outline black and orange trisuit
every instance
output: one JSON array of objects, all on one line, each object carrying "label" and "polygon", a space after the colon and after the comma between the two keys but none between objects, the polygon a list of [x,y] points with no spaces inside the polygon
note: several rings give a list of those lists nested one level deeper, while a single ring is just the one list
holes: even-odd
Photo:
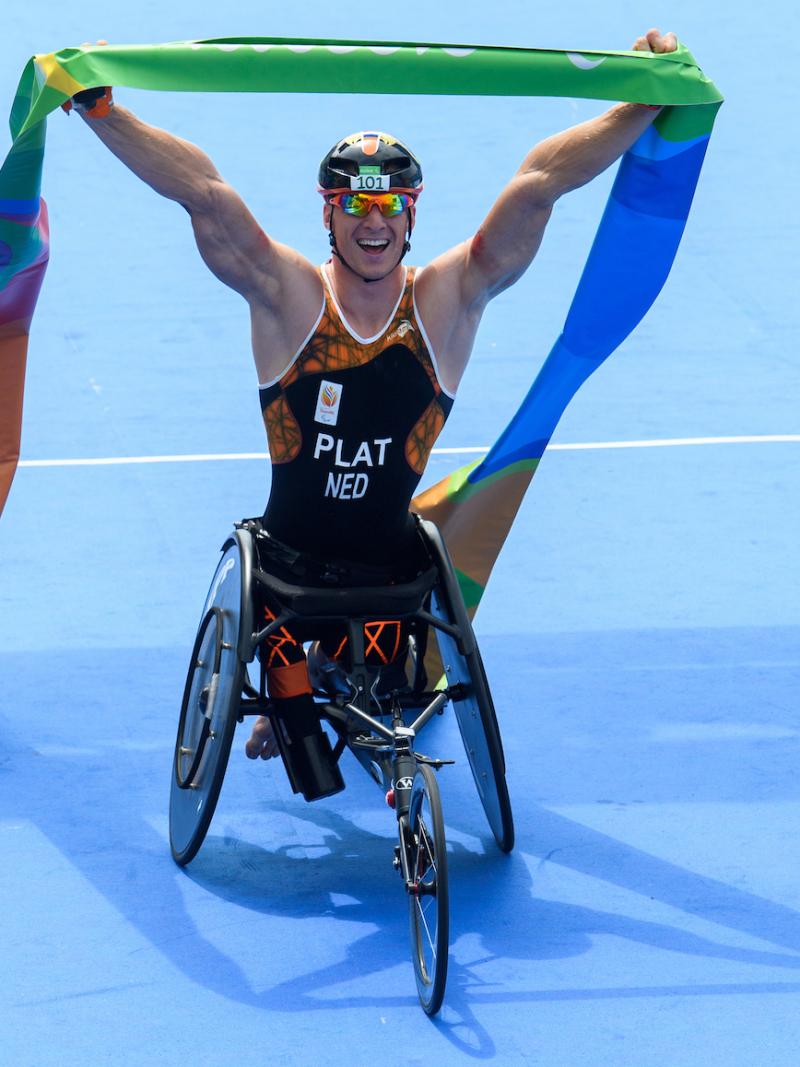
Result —
[{"label": "black and orange trisuit", "polygon": [[[404,284],[397,303],[383,328],[371,338],[360,337],[349,325],[337,303],[326,264],[320,270],[324,294],[318,320],[280,379],[259,386],[272,466],[272,486],[263,522],[268,533],[280,542],[319,561],[348,561],[361,565],[392,567],[414,550],[415,533],[408,507],[432,449],[451,409],[454,397],[441,386],[434,356],[414,300],[415,268],[404,268]],[[275,635],[268,653],[268,684],[271,695],[283,697],[310,692],[302,647],[285,632]],[[400,653],[400,624],[375,623],[382,628],[379,639],[367,632],[367,644],[380,663]],[[341,654],[342,645],[322,642],[329,655]]]}]

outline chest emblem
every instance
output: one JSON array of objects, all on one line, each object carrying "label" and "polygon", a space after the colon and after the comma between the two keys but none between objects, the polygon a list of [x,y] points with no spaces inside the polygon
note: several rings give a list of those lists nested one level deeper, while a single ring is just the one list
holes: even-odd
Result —
[{"label": "chest emblem", "polygon": [[338,418],[339,409],[343,393],[343,385],[324,380],[320,384],[314,420],[325,425],[336,425]]},{"label": "chest emblem", "polygon": [[414,326],[409,320],[405,319],[399,323],[397,327],[389,336],[386,340],[391,340],[395,339],[400,340],[408,334],[414,332]]}]

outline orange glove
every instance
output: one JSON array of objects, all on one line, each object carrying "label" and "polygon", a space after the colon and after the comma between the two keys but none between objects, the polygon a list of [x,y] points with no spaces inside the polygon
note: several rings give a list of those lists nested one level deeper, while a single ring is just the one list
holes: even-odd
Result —
[{"label": "orange glove", "polygon": [[62,105],[62,109],[69,114],[73,107],[88,118],[93,119],[107,118],[114,103],[111,87],[98,87],[80,91]]}]

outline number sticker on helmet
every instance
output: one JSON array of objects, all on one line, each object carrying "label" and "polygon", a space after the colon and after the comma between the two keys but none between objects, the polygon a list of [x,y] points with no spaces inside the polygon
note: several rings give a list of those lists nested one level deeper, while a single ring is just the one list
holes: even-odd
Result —
[{"label": "number sticker on helmet", "polygon": [[390,190],[390,176],[378,174],[360,174],[357,176],[351,176],[350,182],[350,186],[353,191],[372,192],[381,192]]}]

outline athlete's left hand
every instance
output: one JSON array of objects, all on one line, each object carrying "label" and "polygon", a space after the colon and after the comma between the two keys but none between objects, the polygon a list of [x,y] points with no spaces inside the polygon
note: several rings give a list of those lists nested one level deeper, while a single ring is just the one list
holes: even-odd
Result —
[{"label": "athlete's left hand", "polygon": [[665,53],[677,50],[677,38],[673,32],[668,32],[662,35],[659,29],[655,28],[649,30],[645,35],[637,38],[632,47],[632,50],[645,51],[649,51],[655,53]]}]

